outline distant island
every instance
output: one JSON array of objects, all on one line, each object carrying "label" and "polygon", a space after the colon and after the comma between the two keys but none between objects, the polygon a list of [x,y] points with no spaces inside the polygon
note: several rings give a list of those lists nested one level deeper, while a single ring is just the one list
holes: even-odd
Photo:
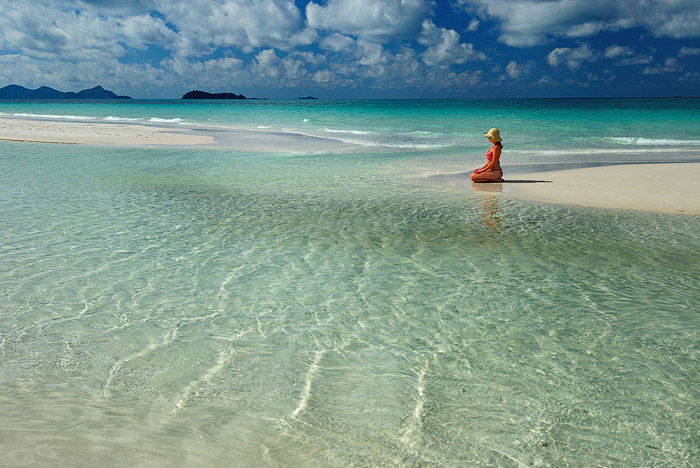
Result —
[{"label": "distant island", "polygon": [[319,98],[311,96],[307,96],[305,97],[300,97],[297,99],[302,100],[318,100]]},{"label": "distant island", "polygon": [[241,94],[229,93],[210,93],[198,90],[190,91],[183,95],[181,99],[248,99],[247,97]]},{"label": "distant island", "polygon": [[14,84],[0,88],[0,99],[24,100],[33,99],[94,99],[98,100],[111,99],[133,99],[128,96],[120,96],[99,86],[77,92],[62,92],[52,88],[45,86],[35,89],[30,89]]}]

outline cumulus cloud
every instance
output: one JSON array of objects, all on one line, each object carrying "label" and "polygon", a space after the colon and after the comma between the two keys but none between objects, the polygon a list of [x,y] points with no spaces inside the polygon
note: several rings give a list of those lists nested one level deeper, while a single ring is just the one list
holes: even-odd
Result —
[{"label": "cumulus cloud", "polygon": [[255,55],[255,62],[251,68],[252,72],[261,78],[265,78],[278,85],[293,86],[301,79],[306,77],[308,73],[302,61],[291,57],[280,58],[273,49],[266,49]]},{"label": "cumulus cloud", "polygon": [[623,66],[644,65],[648,64],[653,61],[653,57],[645,55],[639,55],[623,59],[616,62],[615,63],[616,66]]},{"label": "cumulus cloud", "polygon": [[455,64],[462,64],[470,60],[486,59],[485,54],[475,51],[472,43],[461,43],[459,34],[455,30],[442,28],[437,27],[431,20],[425,20],[418,41],[427,48],[422,57],[425,64],[431,66],[437,65],[442,66],[447,66]]},{"label": "cumulus cloud", "polygon": [[[194,6],[191,2],[167,0],[156,0],[157,9],[179,28],[179,39],[176,52],[186,56],[204,55],[219,47],[238,47],[249,53],[256,48],[272,47],[285,50],[298,45],[310,44],[316,37],[314,32],[305,26],[301,12],[293,2],[273,0],[199,0]],[[197,21],[192,21],[193,7],[198,12]]]},{"label": "cumulus cloud", "polygon": [[613,58],[628,57],[634,55],[634,50],[630,47],[614,45],[605,49],[603,56],[606,58]]},{"label": "cumulus cloud", "polygon": [[154,0],[58,0],[52,3],[72,8],[85,9],[92,9],[104,12],[123,14],[136,14],[156,9]]},{"label": "cumulus cloud", "polygon": [[644,27],[657,37],[685,38],[700,37],[700,4],[695,0],[642,0],[636,1],[580,0],[511,0],[506,2],[498,0],[456,0],[465,9],[479,16],[498,20],[501,33],[500,40],[509,45],[519,47],[528,47],[542,44],[552,37],[566,37],[577,38],[588,37],[603,31],[614,31],[638,27]]},{"label": "cumulus cloud", "polygon": [[332,34],[323,38],[320,43],[322,48],[336,52],[347,50],[353,47],[356,42],[352,37],[347,36],[337,33]]},{"label": "cumulus cloud", "polygon": [[529,62],[525,64],[520,64],[515,61],[510,61],[505,68],[507,76],[514,80],[517,80],[529,74],[533,67],[535,63]]},{"label": "cumulus cloud", "polygon": [[319,84],[326,84],[330,83],[334,81],[335,75],[328,70],[322,70],[313,74],[312,79],[315,82]]},{"label": "cumulus cloud", "polygon": [[566,47],[553,49],[547,56],[547,61],[549,65],[556,67],[564,65],[571,69],[576,69],[586,62],[591,62],[597,60],[597,54],[586,43],[577,48],[570,48]]},{"label": "cumulus cloud", "polygon": [[678,56],[680,57],[691,56],[700,55],[700,48],[692,47],[682,47],[679,52]]},{"label": "cumulus cloud", "polygon": [[683,70],[683,66],[679,63],[677,58],[671,57],[666,59],[662,65],[647,67],[641,72],[646,75],[650,75],[679,72]]},{"label": "cumulus cloud", "polygon": [[398,38],[408,38],[420,31],[422,22],[431,11],[433,2],[428,0],[329,0],[323,6],[313,2],[309,3],[306,8],[307,23],[313,28],[338,32],[376,41],[387,41]]},{"label": "cumulus cloud", "polygon": [[41,5],[42,14],[36,15],[37,6],[33,3],[21,4],[0,0],[0,8],[4,13],[0,18],[0,29],[3,33],[0,37],[0,47],[22,51],[25,55],[47,58],[59,58],[65,60],[103,60],[122,56],[128,48],[144,50],[151,45],[161,45],[170,43],[176,39],[176,33],[167,26],[164,20],[145,13],[128,16],[106,16],[94,10],[82,10],[62,8],[49,4]]},{"label": "cumulus cloud", "polygon": [[635,52],[633,48],[625,46],[614,45],[606,48],[603,53],[603,57],[607,59],[616,59],[615,65],[618,66],[644,65],[652,62],[653,58],[647,55],[640,55]]}]

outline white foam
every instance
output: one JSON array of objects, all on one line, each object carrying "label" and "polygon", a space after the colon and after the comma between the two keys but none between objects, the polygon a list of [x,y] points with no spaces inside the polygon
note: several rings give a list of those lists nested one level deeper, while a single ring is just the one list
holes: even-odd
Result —
[{"label": "white foam", "polygon": [[441,144],[403,143],[385,143],[373,141],[366,141],[342,138],[337,138],[337,140],[350,144],[362,146],[391,148],[402,149],[437,149],[449,147],[453,145]]},{"label": "white foam", "polygon": [[307,118],[306,118],[304,120],[303,118],[303,123],[307,123],[311,120]]},{"label": "white foam", "polygon": [[179,123],[183,121],[185,119],[179,118],[166,119],[154,117],[150,119],[149,118],[149,122],[164,123]]},{"label": "white foam", "polygon": [[664,139],[659,139],[639,137],[607,137],[606,140],[625,145],[650,146],[682,145],[700,146],[700,140],[686,140]]},{"label": "white foam", "polygon": [[39,118],[54,119],[80,120],[93,120],[97,117],[84,116],[74,115],[65,115],[45,114],[23,113],[13,113],[12,116],[17,117]]},{"label": "white foam", "polygon": [[410,135],[426,136],[430,136],[435,137],[442,136],[446,135],[444,133],[440,133],[428,131],[421,131],[417,130],[417,131],[406,132],[402,132],[398,134],[412,136]]},{"label": "white foam", "polygon": [[108,121],[138,121],[145,120],[142,118],[133,118],[123,117],[109,116],[104,118],[101,120]]},{"label": "white foam", "polygon": [[372,134],[375,132],[368,131],[356,130],[334,129],[325,128],[324,130],[329,133],[344,133],[356,135],[367,135]]},{"label": "white foam", "polygon": [[[546,156],[569,155],[581,155],[626,154],[640,154],[649,153],[658,154],[664,151],[658,148],[580,148],[582,149],[566,150],[509,150],[507,154],[518,155],[541,155]],[[697,153],[698,149],[680,148],[674,148],[673,153],[684,152],[688,152]]]},{"label": "white foam", "polygon": [[255,127],[258,129],[270,129],[273,127],[269,126],[265,126],[262,125],[260,126]]}]

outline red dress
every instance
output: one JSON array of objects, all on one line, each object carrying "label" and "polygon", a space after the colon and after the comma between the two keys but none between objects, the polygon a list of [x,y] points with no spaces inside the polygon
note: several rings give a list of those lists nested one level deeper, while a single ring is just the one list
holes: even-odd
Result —
[{"label": "red dress", "polygon": [[501,142],[497,143],[494,143],[486,154],[487,163],[479,169],[474,170],[470,177],[471,181],[476,182],[502,182],[503,172],[500,166],[500,157],[502,149]]}]

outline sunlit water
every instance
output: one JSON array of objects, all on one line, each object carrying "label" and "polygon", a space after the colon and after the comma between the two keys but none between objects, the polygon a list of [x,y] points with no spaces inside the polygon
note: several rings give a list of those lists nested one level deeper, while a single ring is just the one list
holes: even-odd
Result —
[{"label": "sunlit water", "polygon": [[447,154],[374,151],[325,154],[261,154],[214,150],[105,148],[4,142],[0,152],[0,465],[84,466],[696,466],[700,461],[700,290],[700,217],[531,204],[498,196],[416,183],[400,169]]}]

